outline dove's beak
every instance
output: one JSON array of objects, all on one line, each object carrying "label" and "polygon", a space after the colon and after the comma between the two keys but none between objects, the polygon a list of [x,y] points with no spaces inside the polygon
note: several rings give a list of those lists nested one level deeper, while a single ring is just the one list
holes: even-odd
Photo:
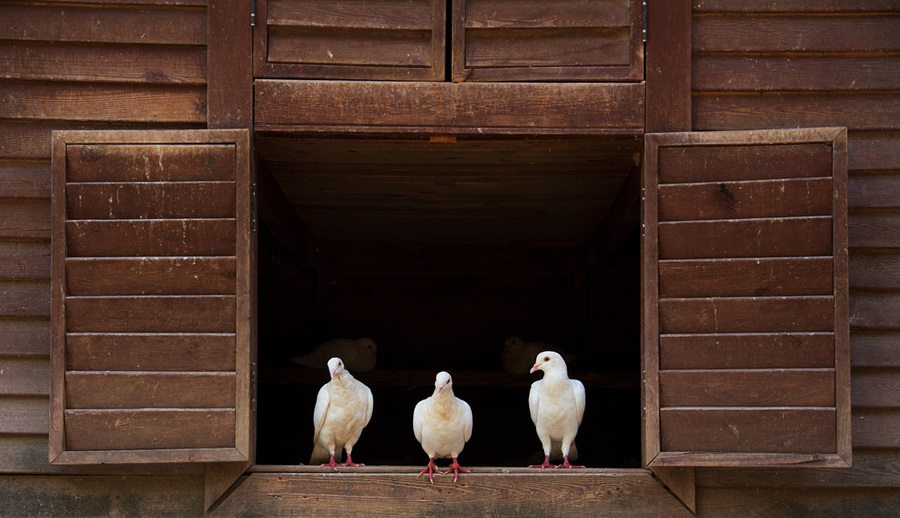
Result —
[{"label": "dove's beak", "polygon": [[541,364],[536,364],[531,368],[530,373],[534,373],[536,371],[540,369]]}]

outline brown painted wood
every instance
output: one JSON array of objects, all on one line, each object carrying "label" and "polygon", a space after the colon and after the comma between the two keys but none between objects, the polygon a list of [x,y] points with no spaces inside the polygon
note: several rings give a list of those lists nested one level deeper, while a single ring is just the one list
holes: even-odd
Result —
[{"label": "brown painted wood", "polygon": [[830,178],[812,179],[790,179],[777,182],[767,181],[731,183],[727,182],[691,184],[660,185],[660,221],[723,219],[737,219],[782,216],[831,215],[833,186]]},{"label": "brown painted wood", "polygon": [[50,199],[50,179],[49,164],[42,161],[1,160],[0,165],[0,197],[7,198]]},{"label": "brown painted wood", "polygon": [[835,325],[833,311],[828,310],[834,306],[834,299],[830,296],[809,296],[807,297],[762,297],[726,298],[661,299],[659,303],[660,321],[660,329],[662,333],[728,333],[761,332],[829,332]]},{"label": "brown painted wood", "polygon": [[852,209],[890,209],[895,208],[896,200],[892,195],[900,190],[900,175],[894,174],[863,174],[851,176],[848,180],[848,206]]},{"label": "brown painted wood", "polygon": [[235,255],[235,219],[183,219],[181,220],[76,220],[67,222],[67,242],[68,252],[72,257],[163,256],[200,256],[207,255],[218,256]]},{"label": "brown painted wood", "polygon": [[650,132],[687,131],[692,130],[691,115],[691,39],[692,29],[691,2],[687,0],[678,0],[665,2],[647,2],[647,40],[645,44],[646,60],[645,69],[646,91],[645,131]]},{"label": "brown painted wood", "polygon": [[739,145],[729,146],[728,153],[722,153],[720,148],[708,145],[664,147],[660,149],[660,159],[665,161],[667,168],[659,170],[659,178],[660,184],[673,183],[683,183],[745,181],[772,179],[829,177],[832,173],[831,145],[824,143],[814,142],[808,143],[776,142],[771,145]]},{"label": "brown painted wood", "polygon": [[40,281],[0,281],[0,318],[45,318],[49,316],[50,302],[50,295],[48,291],[46,282]]},{"label": "brown painted wood", "polygon": [[49,362],[47,358],[43,357],[20,358],[0,356],[0,395],[9,396],[16,396],[49,395]]},{"label": "brown painted wood", "polygon": [[693,260],[666,260],[660,262],[660,298],[679,298],[713,296],[760,296],[827,295],[833,292],[833,271],[831,258],[810,257],[791,259],[774,258]]},{"label": "brown painted wood", "polygon": [[376,473],[354,472],[330,473],[251,473],[213,515],[228,516],[252,511],[276,515],[294,510],[322,515],[342,512],[347,506],[347,493],[351,491],[366,503],[366,511],[383,516],[399,516],[411,513],[457,512],[465,515],[533,513],[574,516],[627,516],[662,513],[668,516],[690,516],[689,512],[644,470],[587,470],[568,473],[519,470],[493,470],[483,473],[478,467],[454,484],[446,477],[438,477],[433,485],[416,476],[418,469],[404,466],[403,472]]},{"label": "brown painted wood", "polygon": [[48,318],[18,320],[12,319],[0,319],[0,354],[21,357],[27,357],[40,356],[45,357],[49,355],[50,332],[50,323]]},{"label": "brown painted wood", "polygon": [[70,333],[67,337],[66,364],[69,371],[233,371],[235,367],[235,336],[230,334],[192,334],[188,333],[170,334],[90,334]]},{"label": "brown painted wood", "polygon": [[852,423],[853,431],[853,449],[867,448],[894,449],[900,449],[900,438],[896,432],[897,428],[900,423],[900,415],[895,408],[887,409],[864,409],[854,410]]},{"label": "brown painted wood", "polygon": [[208,2],[207,15],[207,127],[212,128],[249,128],[252,124],[253,113],[252,92],[252,39],[251,14],[253,4],[250,0],[234,1],[213,1]]},{"label": "brown painted wood", "polygon": [[287,129],[314,131],[339,130],[397,132],[405,133],[425,130],[454,133],[571,133],[637,132],[643,127],[643,84],[613,84],[591,85],[568,83],[545,84],[537,83],[490,84],[420,83],[351,81],[307,81],[301,82],[258,80],[255,89],[256,129],[261,131]]},{"label": "brown painted wood", "polygon": [[834,388],[835,378],[833,369],[771,370],[680,370],[660,371],[660,403],[662,407],[759,407],[766,406],[827,407],[834,406]]},{"label": "brown painted wood", "polygon": [[13,435],[20,434],[41,435],[45,436],[49,427],[47,408],[47,398],[43,396],[19,397],[5,397],[0,397],[0,409],[5,417],[0,423],[0,434],[9,434]]},{"label": "brown painted wood", "polygon": [[41,280],[49,278],[50,270],[50,249],[48,240],[7,241],[0,241],[0,279],[11,280]]},{"label": "brown painted wood", "polygon": [[797,453],[834,453],[836,449],[834,426],[836,411],[832,408],[731,408],[686,409],[680,408],[664,408],[660,410],[661,430],[661,444],[664,451],[680,452]]},{"label": "brown painted wood", "polygon": [[780,333],[768,334],[760,333],[732,334],[718,333],[713,335],[703,334],[668,334],[659,336],[660,357],[659,362],[660,369],[777,369],[800,368],[828,368],[834,364],[834,336],[830,333]]},{"label": "brown painted wood", "polygon": [[71,258],[66,261],[67,287],[71,295],[220,295],[235,293],[234,280],[236,276],[236,266],[234,257],[182,257],[172,258],[142,257],[138,258]]},{"label": "brown painted wood", "polygon": [[848,157],[848,169],[855,170],[877,171],[884,170],[895,170],[900,168],[900,136],[891,133],[879,132],[855,132],[848,139],[849,152]]},{"label": "brown painted wood", "polygon": [[877,289],[881,288],[892,289],[900,288],[900,253],[891,249],[883,250],[853,250],[850,254],[850,288]]},{"label": "brown painted wood", "polygon": [[[226,448],[235,445],[235,414],[233,409],[152,409],[124,410],[65,410],[66,446],[68,451],[95,450],[189,449],[194,448]],[[172,432],[180,429],[180,433]]]},{"label": "brown painted wood", "polygon": [[665,259],[776,257],[792,256],[796,257],[829,255],[832,245],[832,219],[829,215],[808,217],[682,222],[661,222],[659,234],[660,258]]},{"label": "brown painted wood", "polygon": [[850,248],[895,248],[900,240],[900,213],[894,212],[876,212],[854,212],[849,222]]},{"label": "brown painted wood", "polygon": [[695,468],[691,467],[656,467],[650,470],[660,481],[664,485],[693,513],[696,509],[696,491]]},{"label": "brown painted wood", "polygon": [[900,295],[895,291],[862,291],[853,293],[850,302],[850,324],[852,329],[866,330],[871,329],[875,330],[880,329],[886,330],[900,328]]},{"label": "brown painted wood", "polygon": [[900,384],[896,370],[882,369],[864,369],[858,368],[853,371],[851,390],[853,405],[855,409],[864,408],[895,408],[900,400]]},{"label": "brown painted wood", "polygon": [[741,12],[764,13],[775,13],[779,12],[794,13],[800,12],[809,13],[868,12],[893,11],[895,6],[892,0],[824,0],[811,5],[803,0],[766,0],[748,4],[739,0],[693,0],[694,12]]},{"label": "brown painted wood", "polygon": [[899,334],[897,330],[873,331],[853,330],[851,338],[851,361],[853,367],[884,367],[895,368],[900,367],[900,353],[895,346]]},{"label": "brown painted wood", "polygon": [[74,332],[188,332],[229,333],[235,332],[235,296],[149,296],[139,297],[119,296],[117,297],[68,297],[66,301],[66,310],[67,331]]},{"label": "brown painted wood", "polygon": [[69,145],[66,150],[67,180],[73,182],[159,182],[234,181],[234,172],[236,161],[234,146],[221,143],[199,144],[188,142],[179,145],[161,146],[130,142],[115,143],[94,143]]},{"label": "brown painted wood", "polygon": [[175,182],[171,183],[82,183],[70,185],[67,189],[68,217],[72,219],[139,219],[226,218],[234,217],[235,209],[235,191],[233,182]]},{"label": "brown painted wood", "polygon": [[233,408],[235,398],[235,372],[207,373],[186,372],[180,373],[161,373],[143,372],[139,373],[119,372],[66,372],[66,405],[70,409],[191,408]]},{"label": "brown painted wood", "polygon": [[0,230],[0,239],[46,239],[49,235],[48,204],[46,200],[0,200],[0,218],[4,223]]}]

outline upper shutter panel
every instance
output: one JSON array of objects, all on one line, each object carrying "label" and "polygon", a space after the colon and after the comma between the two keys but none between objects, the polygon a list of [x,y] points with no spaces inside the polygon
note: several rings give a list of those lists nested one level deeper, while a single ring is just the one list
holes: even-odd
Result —
[{"label": "upper shutter panel", "polygon": [[252,268],[253,252],[248,132],[242,130],[55,132],[53,138],[52,311],[50,460],[55,464],[247,461],[251,454]]},{"label": "upper shutter panel", "polygon": [[643,78],[642,4],[639,0],[453,0],[452,75],[454,81],[639,81]]},{"label": "upper shutter panel", "polygon": [[445,68],[445,38],[446,8],[444,0],[260,0],[257,4],[259,18],[255,30],[256,77],[281,78],[435,81],[443,80]]},{"label": "upper shutter panel", "polygon": [[644,279],[645,463],[651,466],[798,465],[848,466],[850,462],[849,339],[847,266],[846,133],[844,129],[808,129],[694,133],[648,134],[645,141],[645,200]]}]

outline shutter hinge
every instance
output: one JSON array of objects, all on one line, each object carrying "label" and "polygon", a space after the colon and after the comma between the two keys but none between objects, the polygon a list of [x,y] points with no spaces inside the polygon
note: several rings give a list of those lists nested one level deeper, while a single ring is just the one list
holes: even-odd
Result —
[{"label": "shutter hinge", "polygon": [[645,188],[641,188],[641,193],[640,213],[641,221],[641,236],[644,237],[645,235],[646,218],[645,203]]},{"label": "shutter hinge", "polygon": [[250,15],[251,27],[255,27],[256,23],[256,0],[251,0],[251,11]]},{"label": "shutter hinge", "polygon": [[256,412],[257,408],[258,375],[257,370],[257,366],[256,362],[251,362],[250,367],[250,412]]},{"label": "shutter hinge", "polygon": [[257,208],[258,204],[257,197],[257,186],[254,182],[250,187],[250,231],[255,232],[257,228]]},{"label": "shutter hinge", "polygon": [[648,26],[647,19],[647,14],[648,10],[647,3],[648,0],[642,0],[642,40],[645,44],[647,41],[647,30]]}]

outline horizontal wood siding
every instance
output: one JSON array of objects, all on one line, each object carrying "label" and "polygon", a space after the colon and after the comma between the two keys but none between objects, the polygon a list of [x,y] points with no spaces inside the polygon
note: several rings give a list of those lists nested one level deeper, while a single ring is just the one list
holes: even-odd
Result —
[{"label": "horizontal wood siding", "polygon": [[422,80],[444,80],[444,64],[446,5],[442,0],[392,0],[373,2],[362,2],[354,0],[267,0],[257,3],[259,23],[255,30],[256,77],[311,79]]},{"label": "horizontal wood siding", "polygon": [[643,47],[641,43],[641,4],[631,0],[609,0],[598,2],[571,0],[537,1],[453,0],[452,77],[453,81],[548,81],[571,80],[594,81],[637,81],[643,79]]},{"label": "horizontal wood siding", "polygon": [[[760,470],[753,472],[698,470],[698,493],[710,496],[705,505],[698,497],[698,509],[715,509],[712,500],[730,498],[725,490],[706,490],[702,487],[799,487],[822,486],[845,488],[899,486],[894,465],[900,445],[896,439],[900,407],[896,385],[900,375],[900,318],[900,280],[896,250],[900,247],[900,66],[897,61],[900,48],[900,13],[896,2],[877,0],[857,1],[831,0],[823,2],[771,1],[749,3],[729,0],[694,0],[692,77],[693,93],[693,125],[696,130],[841,125],[849,127],[848,159],[849,253],[851,329],[853,469],[849,470],[794,470],[788,471]],[[887,501],[882,494],[864,497],[871,507]],[[834,493],[848,503],[855,493],[843,491]],[[760,497],[777,501],[779,497],[769,490]],[[686,358],[678,364],[689,368],[694,363]]]}]

